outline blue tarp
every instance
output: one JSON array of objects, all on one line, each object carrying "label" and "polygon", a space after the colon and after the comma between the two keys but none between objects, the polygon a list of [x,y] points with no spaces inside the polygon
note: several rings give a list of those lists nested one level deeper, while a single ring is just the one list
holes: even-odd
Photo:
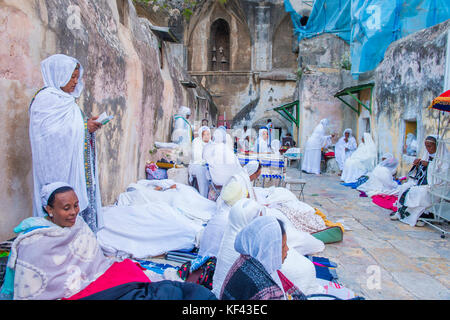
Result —
[{"label": "blue tarp", "polygon": [[284,0],[286,12],[290,13],[294,26],[294,31],[299,41],[305,38],[310,38],[323,33],[333,33],[340,37],[350,44],[351,66],[352,75],[356,78],[362,73],[372,70],[382,61],[385,51],[392,42],[418,31],[435,25],[450,19],[450,0],[315,0],[310,16],[306,25],[301,27],[300,20],[301,16],[293,8],[289,0]]}]

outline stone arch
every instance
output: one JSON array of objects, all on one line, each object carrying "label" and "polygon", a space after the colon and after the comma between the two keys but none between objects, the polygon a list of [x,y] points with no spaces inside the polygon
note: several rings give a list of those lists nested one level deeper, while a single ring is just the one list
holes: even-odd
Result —
[{"label": "stone arch", "polygon": [[226,71],[230,70],[231,61],[230,50],[230,27],[227,21],[221,18],[218,18],[211,24],[209,38],[209,47],[208,70],[215,71]]}]

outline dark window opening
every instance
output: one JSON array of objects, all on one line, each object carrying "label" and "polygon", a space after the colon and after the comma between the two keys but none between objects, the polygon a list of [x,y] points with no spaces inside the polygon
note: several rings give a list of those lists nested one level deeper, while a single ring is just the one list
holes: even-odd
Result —
[{"label": "dark window opening", "polygon": [[226,71],[230,70],[230,29],[228,23],[222,19],[218,19],[212,24],[210,34],[210,43],[209,66],[209,70],[216,71]]}]

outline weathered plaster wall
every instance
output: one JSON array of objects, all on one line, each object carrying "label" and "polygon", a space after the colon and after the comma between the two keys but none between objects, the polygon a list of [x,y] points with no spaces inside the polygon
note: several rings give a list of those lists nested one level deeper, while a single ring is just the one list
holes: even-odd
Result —
[{"label": "weathered plaster wall", "polygon": [[[418,153],[419,157],[424,149],[423,141],[426,136],[437,133],[438,118],[439,114],[437,110],[427,109],[432,99],[444,92],[444,82],[446,57],[447,35],[450,29],[450,20],[435,26],[418,32],[391,44],[386,53],[382,62],[377,68],[374,75],[375,82],[374,95],[374,111],[376,126],[376,138],[379,154],[386,152],[392,152],[400,161],[401,172],[405,173],[410,167],[412,157],[403,156],[403,151],[405,135],[405,120],[417,120],[417,135],[420,149]],[[449,138],[449,128],[450,120],[448,115],[441,115],[440,134],[445,138]]]},{"label": "weathered plaster wall", "polygon": [[149,153],[155,141],[168,141],[170,133],[170,119],[176,109],[182,104],[192,107],[196,105],[195,91],[183,87],[179,81],[189,79],[189,75],[178,65],[179,57],[173,57],[169,44],[164,51],[164,67],[160,69],[157,37],[150,31],[148,20],[138,18],[131,1],[123,0],[128,10],[121,21],[117,7],[117,1],[101,0],[96,1],[78,0],[44,0],[24,1],[2,0],[0,4],[0,97],[0,114],[4,120],[0,126],[1,133],[0,175],[3,181],[0,185],[0,241],[12,236],[12,228],[24,218],[30,216],[32,205],[32,180],[31,151],[28,134],[28,106],[33,95],[42,85],[40,62],[51,54],[64,53],[78,58],[85,69],[84,79],[85,89],[77,103],[87,115],[97,115],[104,111],[114,115],[114,119],[98,132],[98,155],[103,205],[111,204],[130,182],[145,177],[144,167],[147,160],[155,160]]},{"label": "weathered plaster wall", "polygon": [[[352,80],[350,72],[340,67],[343,56],[349,52],[349,46],[341,39],[336,36],[329,34],[324,34],[313,38],[302,40],[299,45],[299,54],[300,58],[299,67],[302,71],[301,77],[298,83],[298,98],[300,102],[301,117],[300,126],[300,147],[303,147],[310,135],[321,119],[326,118],[331,122],[328,129],[329,134],[334,133],[338,136],[341,136],[344,129],[349,127],[355,131],[356,127],[356,113],[336,98],[334,98],[334,94],[344,88],[352,85]],[[355,103],[347,99],[349,103]]]}]

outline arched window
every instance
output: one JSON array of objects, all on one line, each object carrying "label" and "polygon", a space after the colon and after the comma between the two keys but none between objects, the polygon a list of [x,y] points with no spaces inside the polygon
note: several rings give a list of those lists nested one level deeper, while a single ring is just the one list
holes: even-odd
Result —
[{"label": "arched window", "polygon": [[228,23],[223,19],[218,19],[211,25],[210,34],[210,44],[208,69],[214,71],[225,71],[230,70],[230,29]]}]

